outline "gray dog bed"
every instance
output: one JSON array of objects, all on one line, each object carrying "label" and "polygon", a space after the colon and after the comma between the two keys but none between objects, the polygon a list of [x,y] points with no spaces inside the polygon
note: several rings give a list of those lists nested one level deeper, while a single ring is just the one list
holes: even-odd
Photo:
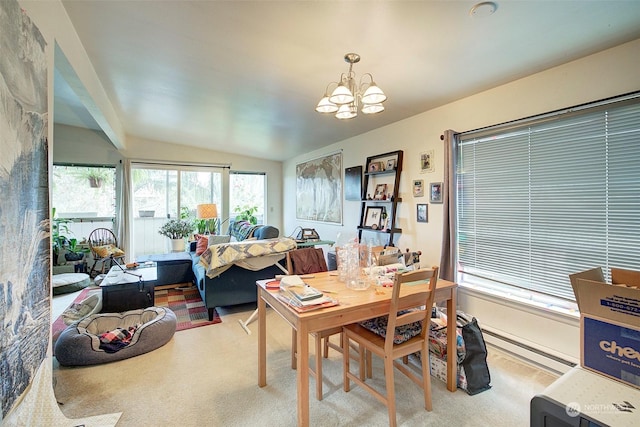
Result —
[{"label": "gray dog bed", "polygon": [[[150,307],[143,309],[132,310],[120,313],[113,313],[93,314],[71,325],[64,330],[56,342],[54,352],[55,356],[60,364],[64,366],[81,366],[99,364],[121,360],[149,352],[166,344],[174,335],[176,327],[176,316],[170,309],[162,307]],[[128,345],[115,352],[110,353],[100,348],[100,335],[118,328],[127,328],[140,324]]]}]

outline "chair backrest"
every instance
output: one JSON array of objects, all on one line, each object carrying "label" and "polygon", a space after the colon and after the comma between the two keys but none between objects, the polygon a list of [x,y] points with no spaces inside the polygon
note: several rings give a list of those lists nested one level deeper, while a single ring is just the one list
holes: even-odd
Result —
[{"label": "chair backrest", "polygon": [[312,248],[303,248],[290,251],[287,254],[287,258],[289,274],[308,274],[328,271],[328,269],[324,255],[324,251],[320,248]]},{"label": "chair backrest", "polygon": [[92,253],[96,254],[94,248],[98,246],[113,245],[118,248],[117,239],[114,233],[110,229],[104,228],[96,228],[89,234],[88,241],[89,246],[92,252]]},{"label": "chair backrest", "polygon": [[[394,342],[395,328],[401,326],[417,322],[422,322],[421,338],[427,339],[430,323],[431,311],[434,299],[439,267],[435,266],[430,269],[420,269],[409,272],[396,274],[393,287],[385,341],[385,351],[389,352],[393,348]],[[412,291],[410,295],[406,295],[402,290],[407,287],[411,287]],[[418,292],[413,292],[415,286],[420,288]]]}]

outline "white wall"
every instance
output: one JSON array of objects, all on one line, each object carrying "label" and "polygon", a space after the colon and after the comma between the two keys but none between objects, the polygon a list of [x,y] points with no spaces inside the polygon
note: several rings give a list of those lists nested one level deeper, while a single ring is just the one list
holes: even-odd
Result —
[{"label": "white wall", "polygon": [[[334,239],[338,232],[354,232],[359,223],[360,202],[344,201],[344,226],[338,226],[302,221],[295,219],[295,167],[297,163],[342,149],[344,167],[364,165],[366,157],[398,149],[404,150],[404,162],[399,194],[403,199],[398,212],[399,226],[404,231],[396,246],[422,251],[421,265],[436,265],[440,263],[443,205],[429,205],[429,223],[416,223],[416,203],[427,203],[428,197],[413,198],[411,184],[414,179],[423,179],[426,184],[443,180],[443,146],[440,137],[444,130],[467,131],[634,91],[640,90],[640,39],[460,100],[371,132],[334,144],[329,147],[286,161],[283,166],[284,200],[285,206],[291,206],[284,213],[284,233],[291,233],[298,225],[316,228],[322,238]],[[560,355],[568,360],[578,361],[579,355],[578,323],[575,318],[562,316],[538,317],[539,311],[529,312],[518,306],[492,298],[480,297],[461,289],[459,293],[459,307],[477,317],[483,326]],[[419,153],[431,149],[435,150],[435,172],[426,174],[419,174]]]}]

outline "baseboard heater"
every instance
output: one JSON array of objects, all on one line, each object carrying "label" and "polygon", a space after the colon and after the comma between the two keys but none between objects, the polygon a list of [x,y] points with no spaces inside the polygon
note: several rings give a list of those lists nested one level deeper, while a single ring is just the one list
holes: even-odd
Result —
[{"label": "baseboard heater", "polygon": [[576,363],[545,351],[532,345],[527,344],[491,330],[485,328],[481,328],[483,333],[484,338],[487,344],[492,345],[517,357],[521,358],[542,368],[555,373],[562,374],[570,370]]}]

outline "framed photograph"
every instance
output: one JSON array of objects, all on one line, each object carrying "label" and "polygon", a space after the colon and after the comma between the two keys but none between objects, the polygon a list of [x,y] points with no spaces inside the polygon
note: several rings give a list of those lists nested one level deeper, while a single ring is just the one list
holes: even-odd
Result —
[{"label": "framed photograph", "polygon": [[424,181],[422,180],[414,180],[413,183],[413,196],[416,197],[423,197],[424,195]]},{"label": "framed photograph", "polygon": [[386,197],[387,188],[387,184],[378,184],[376,187],[374,195],[374,200],[384,200]]},{"label": "framed photograph", "polygon": [[386,165],[386,170],[394,170],[396,167],[396,159],[388,159]]},{"label": "framed photograph", "polygon": [[369,163],[368,170],[369,173],[373,173],[380,172],[384,170],[384,165],[383,163],[379,161],[377,161]]},{"label": "framed photograph", "polygon": [[365,219],[364,222],[363,227],[367,227],[377,229],[380,227],[381,219],[383,211],[383,207],[372,206],[368,206],[366,209]]},{"label": "framed photograph", "polygon": [[421,222],[426,223],[428,222],[428,205],[426,204],[417,204],[417,222]]},{"label": "framed photograph", "polygon": [[443,203],[442,193],[443,189],[443,183],[441,182],[430,183],[430,202],[433,203]]},{"label": "framed photograph", "polygon": [[430,173],[435,171],[434,164],[434,150],[430,150],[420,154],[420,173]]}]

